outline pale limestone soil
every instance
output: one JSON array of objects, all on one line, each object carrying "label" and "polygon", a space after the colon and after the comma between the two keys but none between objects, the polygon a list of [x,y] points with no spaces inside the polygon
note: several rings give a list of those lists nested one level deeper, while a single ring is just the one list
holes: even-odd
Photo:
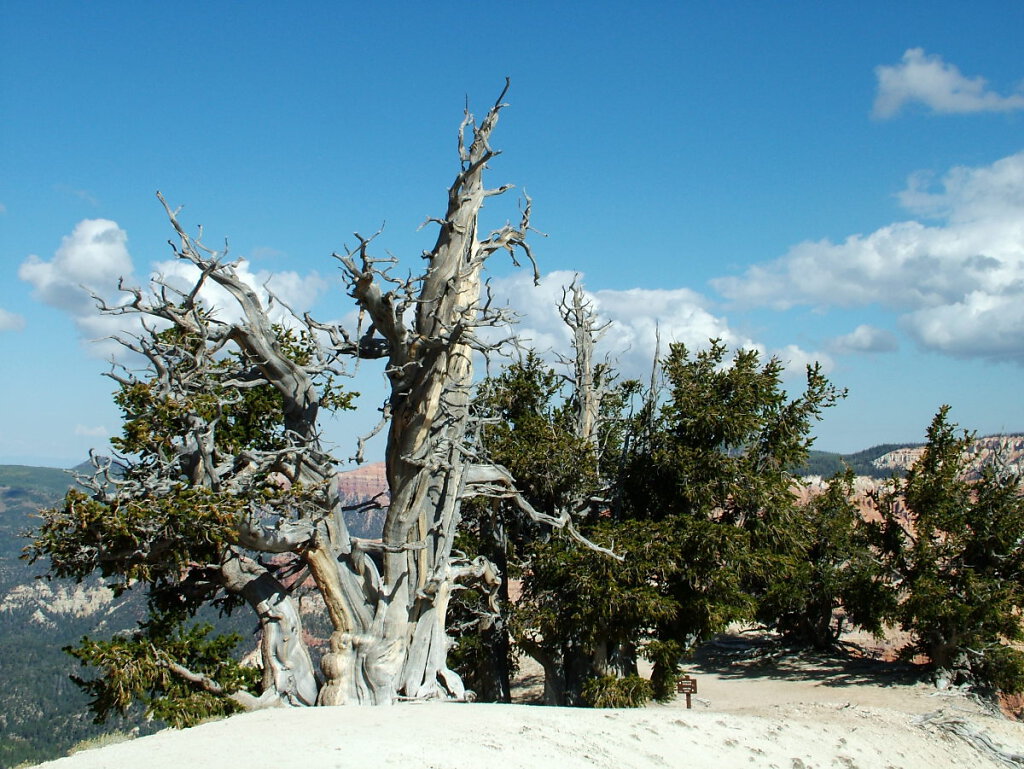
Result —
[{"label": "pale limestone soil", "polygon": [[[688,712],[682,695],[666,704],[652,704],[646,710],[711,723],[718,729],[732,730],[738,722],[762,724],[766,730],[754,730],[772,744],[783,742],[830,750],[831,758],[794,755],[790,763],[776,764],[781,767],[841,766],[846,767],[975,767],[1003,765],[981,754],[962,740],[932,725],[916,723],[928,713],[939,719],[960,718],[1010,752],[1024,754],[1024,724],[1004,718],[991,703],[955,690],[940,691],[922,678],[918,667],[881,660],[891,656],[892,642],[880,644],[865,636],[847,636],[864,644],[863,656],[839,657],[802,653],[725,644],[725,648],[705,647],[682,671],[698,679],[698,691]],[[542,670],[531,661],[523,659],[514,689],[514,701],[538,702],[542,692]],[[772,760],[753,752],[748,766],[773,766]],[[940,753],[924,762],[936,747]],[[760,743],[747,741],[752,750]],[[641,674],[650,673],[641,663]]]},{"label": "pale limestone soil", "polygon": [[[312,769],[382,768],[409,769],[454,769],[458,767],[494,767],[498,769],[640,769],[668,767],[683,769],[836,769],[990,769],[1006,766],[961,738],[914,720],[936,710],[965,721],[1005,750],[1024,754],[1024,726],[996,715],[977,700],[915,681],[910,668],[863,661],[768,652],[738,655],[729,647],[698,656],[687,668],[698,679],[698,694],[692,710],[687,710],[683,698],[634,710],[599,710],[518,705],[411,703],[386,708],[352,707],[271,710],[239,716],[181,731],[170,731],[82,753],[44,765],[53,769],[157,769],[300,766]],[[536,700],[541,688],[540,670],[525,660],[515,688],[518,701]]]},{"label": "pale limestone soil", "polygon": [[319,769],[391,767],[398,769],[446,769],[458,767],[494,767],[508,769],[639,769],[666,767],[721,769],[760,767],[779,769],[942,769],[946,767],[992,768],[1001,766],[961,741],[911,725],[905,715],[894,711],[858,708],[838,716],[830,705],[806,705],[800,718],[792,712],[769,717],[659,706],[630,710],[592,710],[515,705],[412,703],[388,708],[356,707],[289,709],[251,713],[177,732],[168,730],[155,735],[84,752],[44,765],[52,769],[181,769],[203,769],[228,766],[268,767],[298,765]]}]

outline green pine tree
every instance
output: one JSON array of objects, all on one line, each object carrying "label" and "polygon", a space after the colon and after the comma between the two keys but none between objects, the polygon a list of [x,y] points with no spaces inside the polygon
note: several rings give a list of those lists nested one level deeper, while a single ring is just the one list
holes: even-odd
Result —
[{"label": "green pine tree", "polygon": [[883,521],[875,527],[876,540],[901,598],[890,617],[915,637],[904,653],[925,655],[939,679],[1009,692],[1024,691],[1024,655],[1017,646],[1024,636],[1019,614],[1024,606],[1024,539],[1024,496],[1019,475],[989,463],[975,480],[971,476],[970,450],[974,439],[948,420],[949,406],[942,406],[929,427],[923,455],[902,480],[894,480],[877,498]]}]

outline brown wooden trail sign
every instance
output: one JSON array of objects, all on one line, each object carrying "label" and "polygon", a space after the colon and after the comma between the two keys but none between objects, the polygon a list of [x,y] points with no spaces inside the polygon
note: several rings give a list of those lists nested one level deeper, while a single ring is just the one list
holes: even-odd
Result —
[{"label": "brown wooden trail sign", "polygon": [[692,695],[697,694],[697,682],[695,678],[685,675],[678,679],[676,683],[676,694],[685,694],[687,710],[692,708]]}]

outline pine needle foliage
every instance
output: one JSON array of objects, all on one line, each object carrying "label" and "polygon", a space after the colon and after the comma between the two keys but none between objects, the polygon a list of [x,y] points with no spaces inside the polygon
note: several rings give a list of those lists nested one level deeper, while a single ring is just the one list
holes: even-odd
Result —
[{"label": "pine needle foliage", "polygon": [[632,681],[641,654],[655,664],[650,689],[630,689],[629,703],[672,696],[679,659],[692,647],[736,620],[752,618],[781,557],[778,542],[790,540],[789,526],[798,525],[789,469],[804,462],[810,444],[809,429],[822,411],[844,395],[827,381],[818,367],[808,368],[805,392],[791,399],[782,387],[783,364],[775,358],[763,362],[755,351],[740,350],[730,355],[725,345],[713,339],[709,348],[692,355],[683,345],[673,345],[661,365],[663,385],[645,394],[635,382],[622,383],[603,403],[602,431],[596,445],[575,439],[571,421],[572,395],[563,392],[559,377],[532,355],[509,368],[483,388],[495,418],[481,442],[486,455],[512,468],[525,494],[534,504],[555,503],[589,494],[589,503],[578,507],[577,526],[591,540],[613,548],[624,559],[619,562],[556,537],[508,537],[505,552],[514,553],[522,578],[522,595],[511,614],[510,626],[517,645],[545,666],[547,702],[584,705],[596,700],[620,701],[618,689],[607,681]]},{"label": "pine needle foliage", "polygon": [[854,474],[850,468],[828,480],[824,489],[807,503],[773,511],[774,527],[780,533],[766,557],[775,577],[766,583],[758,605],[757,618],[765,624],[781,632],[791,644],[827,650],[837,645],[845,625],[853,624],[878,635],[882,630],[882,620],[891,606],[894,596],[883,569],[872,547],[869,529],[855,503]]},{"label": "pine needle foliage", "polygon": [[[119,456],[117,474],[100,465],[88,491],[71,488],[60,505],[43,511],[24,557],[49,560],[49,576],[81,580],[98,571],[117,595],[134,588],[147,592],[149,616],[133,633],[104,641],[87,637],[65,651],[96,672],[94,677],[75,676],[74,681],[94,698],[90,706],[98,722],[113,713],[126,713],[134,700],[142,704],[147,715],[180,727],[240,709],[230,695],[261,684],[260,670],[241,668],[231,655],[241,640],[237,635],[212,636],[212,626],[192,624],[196,612],[206,604],[228,613],[247,602],[242,591],[228,589],[220,573],[228,561],[256,563],[239,544],[240,526],[264,520],[290,521],[305,515],[324,515],[324,489],[280,482],[269,462],[265,470],[250,472],[253,457],[289,451],[284,397],[259,376],[257,364],[238,347],[224,346],[203,333],[214,316],[200,305],[188,307],[200,322],[154,331],[146,343],[150,368],[140,372],[110,374],[119,383],[113,399],[122,414],[121,434],[110,441]],[[310,334],[275,326],[276,344],[297,366],[311,362],[317,342]],[[322,409],[350,409],[355,394],[343,390],[327,370],[317,378]]]},{"label": "pine needle foliage", "polygon": [[[79,645],[64,649],[82,663],[96,669],[101,674],[90,679],[73,678],[92,698],[90,708],[99,724],[115,713],[127,715],[135,702],[142,704],[146,718],[155,718],[177,728],[192,726],[206,719],[228,715],[242,709],[220,693],[257,688],[260,672],[253,667],[242,667],[230,654],[242,639],[237,635],[210,636],[211,625],[198,625],[186,628],[178,623],[154,618],[142,625],[140,630],[128,636],[105,641],[83,638]],[[215,682],[223,691],[216,693],[199,688],[175,673],[172,668],[176,663]]]},{"label": "pine needle foliage", "polygon": [[914,640],[903,652],[908,656],[924,654],[939,677],[958,683],[1015,693],[1024,690],[1024,654],[1019,650],[1024,633],[1020,618],[1024,602],[1024,539],[1024,494],[1018,474],[989,463],[975,481],[968,476],[973,435],[960,431],[949,419],[949,406],[942,406],[929,427],[923,455],[902,480],[894,480],[876,498],[882,521],[875,526],[875,538],[900,598],[889,617],[914,635]]}]

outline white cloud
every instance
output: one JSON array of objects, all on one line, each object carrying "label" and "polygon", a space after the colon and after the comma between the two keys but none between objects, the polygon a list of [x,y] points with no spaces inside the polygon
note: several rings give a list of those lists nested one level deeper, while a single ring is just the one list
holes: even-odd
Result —
[{"label": "white cloud", "polygon": [[[670,343],[682,343],[692,350],[706,349],[711,338],[721,339],[731,349],[744,348],[755,349],[763,355],[776,355],[785,363],[788,371],[802,376],[807,363],[819,361],[826,371],[831,369],[832,361],[827,355],[804,351],[792,345],[780,350],[771,350],[731,328],[726,318],[713,314],[705,297],[687,288],[667,289],[633,289],[606,289],[586,292],[602,322],[612,322],[599,347],[599,352],[610,356],[625,377],[643,377],[648,376],[660,336],[660,353],[665,354]],[[492,280],[497,305],[508,304],[523,316],[514,331],[524,343],[542,353],[570,354],[570,334],[558,312],[563,287],[569,286],[578,274],[566,271],[556,271],[543,276],[540,285],[535,287],[530,276],[524,272]]]},{"label": "white cloud", "polygon": [[981,358],[1011,360],[1024,365],[1024,290],[1019,289],[1011,294],[999,296],[973,290],[960,301],[947,305],[919,310],[906,316],[903,323],[908,333],[923,346],[960,358]]},{"label": "white cloud", "polygon": [[868,325],[863,324],[856,327],[852,332],[834,339],[829,344],[830,349],[840,354],[849,353],[866,353],[891,352],[898,349],[898,343],[895,336],[890,332]]},{"label": "white cloud", "polygon": [[927,55],[921,47],[906,50],[898,65],[876,67],[875,73],[879,83],[873,113],[878,118],[894,117],[906,104],[921,103],[936,113],[946,114],[991,111],[1008,111],[1024,109],[1024,94],[1019,93],[1003,96],[988,89],[987,82],[983,77],[966,78],[955,65],[945,63],[939,55]]},{"label": "white cloud", "polygon": [[102,219],[87,219],[78,223],[71,234],[64,237],[52,260],[47,262],[35,255],[29,256],[19,269],[19,277],[35,286],[35,297],[47,304],[64,309],[70,304],[77,308],[92,303],[83,294],[82,287],[92,292],[108,288],[122,276],[130,278],[133,266],[127,247],[127,234],[113,221]]},{"label": "white cloud", "polygon": [[[234,265],[235,272],[242,281],[254,289],[263,303],[271,306],[270,316],[272,321],[286,325],[294,324],[294,318],[288,308],[301,315],[312,308],[318,298],[324,294],[328,286],[327,282],[314,272],[304,276],[292,271],[272,273],[266,270],[252,271],[248,260],[240,259]],[[189,291],[199,276],[199,269],[189,262],[178,260],[161,262],[154,265],[154,277],[158,277],[179,290]],[[217,317],[225,321],[235,321],[241,318],[240,308],[228,291],[208,280],[200,290],[199,297],[208,306],[216,309]]]},{"label": "white cloud", "polygon": [[918,172],[910,176],[906,189],[899,193],[899,201],[908,211],[922,217],[947,220],[955,225],[981,221],[1011,221],[1019,217],[1024,208],[1024,151],[997,161],[989,166],[977,168],[955,167],[936,183],[932,172]]},{"label": "white cloud", "polygon": [[[828,374],[834,369],[834,362],[828,354],[820,351],[807,351],[794,344],[790,344],[781,348],[768,351],[771,356],[779,359],[785,367],[785,377],[790,378],[803,378],[808,367],[816,364],[820,366],[821,373]],[[758,351],[765,355],[764,349],[758,346]]]},{"label": "white cloud", "polygon": [[1,203],[0,204],[0,215],[3,215],[7,213],[7,208],[5,204]]},{"label": "white cloud", "polygon": [[7,331],[19,331],[23,329],[25,325],[25,321],[23,317],[19,315],[0,308],[0,332]]},{"label": "white cloud", "polygon": [[[613,322],[599,351],[612,357],[626,376],[644,376],[649,372],[659,336],[662,354],[676,341],[696,350],[705,348],[711,338],[721,339],[732,349],[751,348],[765,355],[775,354],[793,371],[802,373],[805,364],[817,360],[828,370],[832,363],[826,354],[805,351],[793,346],[773,351],[731,328],[726,318],[716,315],[705,297],[689,289],[630,289],[588,291],[601,319]],[[137,315],[105,316],[99,313],[89,292],[99,294],[112,306],[127,299],[115,289],[122,275],[131,286],[134,267],[127,246],[127,234],[114,222],[106,220],[84,220],[66,237],[50,262],[31,255],[22,265],[18,275],[35,287],[34,297],[71,315],[85,341],[107,338],[103,343],[89,345],[92,353],[102,357],[121,354],[121,348],[107,337],[137,328]],[[496,306],[509,305],[524,316],[514,332],[539,351],[569,353],[570,335],[557,310],[563,287],[568,286],[577,275],[569,272],[550,272],[536,288],[526,271],[492,281]],[[293,320],[288,308],[301,315],[328,289],[328,282],[315,273],[254,271],[246,260],[237,261],[235,271],[266,302],[272,302],[271,319],[286,325]],[[190,291],[199,271],[188,262],[169,260],[154,264],[152,276],[179,290]],[[225,290],[211,282],[205,283],[198,296],[226,322],[240,318],[240,310]],[[270,301],[270,291],[279,301]]]},{"label": "white cloud", "polygon": [[[132,325],[125,318],[100,315],[91,294],[97,295],[114,304],[121,300],[116,289],[118,281],[122,276],[131,285],[133,266],[127,247],[127,234],[113,221],[102,219],[87,219],[78,223],[70,235],[64,237],[52,260],[45,261],[36,255],[29,256],[19,269],[19,278],[33,285],[35,299],[69,314],[84,340],[104,339]],[[120,348],[108,340],[103,343],[89,347],[92,353],[105,358]]]},{"label": "white cloud", "polygon": [[922,175],[913,175],[900,200],[914,212],[939,219],[933,226],[914,220],[893,223],[865,236],[854,234],[838,245],[826,240],[799,244],[778,260],[749,268],[744,275],[713,280],[715,288],[738,305],[786,309],[795,305],[851,307],[878,304],[901,313],[901,323],[907,332],[926,348],[960,356],[1020,359],[1024,356],[1024,326],[1019,308],[1024,306],[1024,151],[983,168],[954,168],[941,181],[936,192],[929,190]]},{"label": "white cloud", "polygon": [[[92,294],[102,297],[108,305],[115,306],[128,300],[128,296],[117,290],[119,279],[123,278],[126,286],[135,285],[133,261],[127,248],[127,234],[113,220],[87,219],[78,223],[71,234],[65,237],[51,260],[47,261],[36,255],[29,256],[19,269],[19,277],[34,286],[34,298],[68,314],[76,325],[90,352],[98,357],[119,357],[124,349],[109,337],[138,328],[139,317],[135,315],[103,315],[98,310]],[[281,302],[273,302],[271,317],[274,321],[288,323],[292,316],[282,302],[300,314],[310,309],[315,300],[326,291],[327,283],[315,273],[304,276],[294,272],[272,273],[265,271],[253,272],[245,260],[239,260],[235,269],[241,279],[253,288],[264,302],[270,301],[267,286]],[[183,261],[167,261],[155,265],[152,277],[161,276],[169,285],[188,291],[199,274],[197,267]],[[224,320],[237,319],[240,314],[237,305],[224,289],[208,281],[200,292],[200,298],[218,311]]]}]

